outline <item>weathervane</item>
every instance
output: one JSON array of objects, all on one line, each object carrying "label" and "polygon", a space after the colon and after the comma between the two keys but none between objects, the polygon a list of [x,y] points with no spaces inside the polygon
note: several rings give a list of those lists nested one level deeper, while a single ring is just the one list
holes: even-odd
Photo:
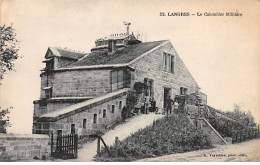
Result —
[{"label": "weathervane", "polygon": [[124,22],[126,21],[122,22],[125,23],[123,24],[127,26],[127,30],[126,35],[129,35],[129,25],[131,25],[131,22]]}]

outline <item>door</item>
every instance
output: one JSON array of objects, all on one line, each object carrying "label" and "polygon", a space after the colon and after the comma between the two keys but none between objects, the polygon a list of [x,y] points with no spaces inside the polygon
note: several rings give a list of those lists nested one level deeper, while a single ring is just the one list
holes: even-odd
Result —
[{"label": "door", "polygon": [[112,52],[112,41],[108,41],[108,52]]},{"label": "door", "polygon": [[78,146],[78,135],[76,134],[71,134],[69,135],[65,135],[57,136],[56,150],[54,152],[53,150],[54,146],[54,142],[53,135],[51,137],[51,156],[56,158],[67,159],[77,158]]},{"label": "door", "polygon": [[167,103],[166,102],[169,95],[170,97],[170,90],[172,89],[168,88],[164,88],[164,101],[163,108],[166,108]]},{"label": "door", "polygon": [[62,130],[57,130],[57,134],[58,136],[62,136]]},{"label": "door", "polygon": [[71,124],[71,134],[75,134],[75,124]]}]

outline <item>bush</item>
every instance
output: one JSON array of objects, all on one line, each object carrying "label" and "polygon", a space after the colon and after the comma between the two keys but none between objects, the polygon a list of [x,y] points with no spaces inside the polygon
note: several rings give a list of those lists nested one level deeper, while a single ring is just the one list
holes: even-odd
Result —
[{"label": "bush", "polygon": [[222,117],[214,117],[216,118],[209,119],[210,124],[217,130],[222,137],[231,137],[233,142],[241,142],[241,140],[237,141],[237,136],[241,137],[240,136],[240,134],[247,134],[245,135],[247,139],[250,139],[250,133],[252,137],[252,131],[256,132],[257,130],[258,129],[247,126],[244,125],[240,122],[236,121],[232,121]]},{"label": "bush", "polygon": [[109,147],[111,152],[111,158],[108,158],[108,155],[104,149],[101,150],[101,156],[98,161],[130,161],[138,159],[147,158],[164,155],[175,153],[179,153],[201,149],[211,148],[212,146],[209,137],[201,130],[196,130],[194,126],[191,124],[186,116],[181,113],[177,118],[173,116],[165,117],[161,119],[154,121],[152,125],[138,131],[119,143],[118,153],[118,157],[116,159],[116,152],[115,145]]},{"label": "bush", "polygon": [[233,137],[233,141],[237,134],[241,134],[244,133],[248,134],[253,131],[256,131],[256,127],[255,129],[256,124],[254,120],[255,120],[250,111],[246,112],[243,111],[239,105],[235,104],[234,105],[234,110],[229,112],[221,112],[223,113],[230,118],[234,119],[232,120],[231,120],[221,116],[217,116],[215,111],[210,108],[210,113],[212,114],[213,118],[210,118],[209,121],[212,126],[219,132],[222,137]]}]

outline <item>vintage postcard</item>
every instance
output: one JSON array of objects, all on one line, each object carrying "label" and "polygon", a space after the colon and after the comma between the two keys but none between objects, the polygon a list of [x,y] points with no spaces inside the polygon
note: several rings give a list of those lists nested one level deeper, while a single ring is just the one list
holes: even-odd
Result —
[{"label": "vintage postcard", "polygon": [[112,162],[260,162],[260,111],[260,24],[259,20],[260,10],[260,0],[200,0],[196,1],[190,0],[74,0],[0,0],[1,59],[0,80],[0,162],[7,162]]}]

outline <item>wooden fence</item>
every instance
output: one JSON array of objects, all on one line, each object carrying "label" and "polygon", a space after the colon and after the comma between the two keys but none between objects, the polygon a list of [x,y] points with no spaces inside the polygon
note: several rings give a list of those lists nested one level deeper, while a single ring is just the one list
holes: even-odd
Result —
[{"label": "wooden fence", "polygon": [[51,155],[54,157],[64,159],[70,159],[77,158],[78,144],[78,135],[76,134],[68,134],[70,135],[57,136],[56,147],[55,147],[53,135],[51,137]]}]

